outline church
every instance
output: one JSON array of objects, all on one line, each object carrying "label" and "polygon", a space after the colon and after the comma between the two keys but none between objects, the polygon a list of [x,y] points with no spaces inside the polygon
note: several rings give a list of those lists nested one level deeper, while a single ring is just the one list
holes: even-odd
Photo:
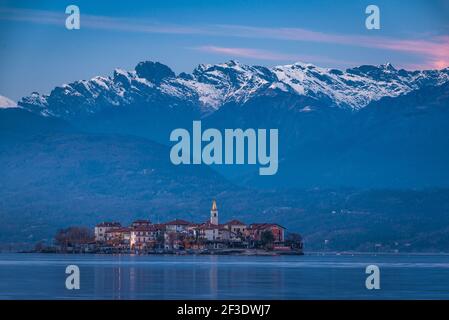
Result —
[{"label": "church", "polygon": [[213,200],[212,205],[210,212],[210,220],[200,225],[199,225],[197,229],[200,237],[208,241],[217,242],[217,247],[221,247],[218,242],[231,241],[235,239],[230,229],[223,225],[219,224],[219,218],[217,205],[215,200]]},{"label": "church", "polygon": [[210,223],[213,225],[217,225],[219,224],[218,219],[218,211],[216,203],[216,200],[213,200],[212,207],[210,213]]}]

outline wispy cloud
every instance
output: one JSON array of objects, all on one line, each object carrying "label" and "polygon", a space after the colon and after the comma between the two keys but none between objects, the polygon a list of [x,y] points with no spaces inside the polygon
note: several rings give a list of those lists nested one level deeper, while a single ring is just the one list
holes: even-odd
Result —
[{"label": "wispy cloud", "polygon": [[345,35],[330,33],[326,33],[299,28],[270,28],[230,25],[220,25],[231,34],[237,34],[242,37],[252,37],[296,41],[302,41],[322,43],[352,46],[386,50],[409,53],[422,56],[424,60],[423,66],[430,66],[436,68],[443,68],[449,66],[449,36],[441,36],[427,37],[427,39],[402,39],[386,37],[351,35]]},{"label": "wispy cloud", "polygon": [[341,64],[347,64],[345,65],[353,64],[355,65],[357,63],[351,62],[338,60],[322,56],[312,55],[304,55],[288,54],[266,50],[250,48],[234,47],[227,47],[210,45],[193,47],[194,50],[233,57],[251,58],[260,60],[275,61],[293,62],[300,61],[311,61],[324,63]]},{"label": "wispy cloud", "polygon": [[239,48],[212,46],[201,46],[199,47],[193,48],[200,51],[221,54],[234,56],[238,57],[242,57],[253,58],[263,60],[293,60],[296,58],[290,55],[263,50],[247,48]]},{"label": "wispy cloud", "polygon": [[[176,25],[162,24],[154,22],[150,22],[138,19],[133,19],[114,17],[101,16],[95,15],[81,14],[81,24],[82,28],[105,30],[129,32],[150,33],[183,34],[214,34],[213,32],[209,32],[206,27],[192,27],[180,25]],[[0,20],[4,20],[24,22],[52,25],[64,26],[67,15],[63,12],[57,12],[40,10],[5,8],[0,8]]]},{"label": "wispy cloud", "polygon": [[[414,39],[409,39],[386,37],[329,33],[299,28],[273,28],[236,25],[205,25],[193,26],[162,24],[135,19],[130,19],[82,14],[81,23],[82,27],[103,30],[108,30],[128,32],[153,33],[183,35],[205,35],[269,39],[310,42],[378,49],[402,53],[419,57],[422,63],[414,65],[418,68],[443,68],[449,66],[449,35],[439,36],[418,37]],[[0,8],[0,20],[7,20],[56,25],[63,25],[66,16],[63,12],[59,13],[49,11],[31,10],[8,8]],[[286,54],[247,48],[231,48],[206,46],[201,50],[207,50],[211,52],[227,54],[233,54],[240,57],[249,57],[267,60],[293,60],[297,56]],[[316,56],[313,61],[318,61]]]}]

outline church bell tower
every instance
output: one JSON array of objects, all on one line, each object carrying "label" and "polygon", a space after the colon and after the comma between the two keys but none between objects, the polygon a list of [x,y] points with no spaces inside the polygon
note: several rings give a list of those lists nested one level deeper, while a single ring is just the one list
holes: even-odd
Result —
[{"label": "church bell tower", "polygon": [[218,225],[218,212],[216,202],[217,201],[213,200],[212,207],[210,213],[210,223],[214,225]]}]

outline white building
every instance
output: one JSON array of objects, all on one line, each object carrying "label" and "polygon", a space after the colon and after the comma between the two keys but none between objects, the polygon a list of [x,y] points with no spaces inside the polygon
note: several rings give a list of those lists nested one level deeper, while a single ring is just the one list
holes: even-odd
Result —
[{"label": "white building", "polygon": [[159,230],[153,225],[145,226],[135,228],[131,230],[130,235],[130,249],[143,249],[146,247],[153,246],[156,242],[157,238],[159,234]]},{"label": "white building", "polygon": [[245,232],[247,228],[246,224],[238,220],[235,220],[235,219],[228,222],[223,226],[228,229],[233,233],[237,235],[243,235]]},{"label": "white building", "polygon": [[221,225],[214,225],[210,223],[205,223],[198,228],[199,232],[199,237],[209,241],[226,241],[231,240],[232,236],[232,234],[230,230],[226,228]]},{"label": "white building", "polygon": [[106,241],[106,232],[114,229],[118,229],[121,228],[121,224],[117,222],[103,222],[101,223],[96,225],[94,231],[95,237],[95,241],[101,242]]},{"label": "white building", "polygon": [[116,242],[128,242],[129,244],[130,238],[130,228],[123,227],[125,228],[114,228],[106,231],[105,234],[105,240],[109,242],[109,241]]}]

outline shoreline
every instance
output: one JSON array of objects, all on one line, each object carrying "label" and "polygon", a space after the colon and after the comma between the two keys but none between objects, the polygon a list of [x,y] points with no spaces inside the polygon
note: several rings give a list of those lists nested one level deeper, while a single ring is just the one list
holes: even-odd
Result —
[{"label": "shoreline", "polygon": [[366,255],[373,256],[449,256],[449,252],[353,252],[349,251],[337,252],[325,252],[313,251],[309,251],[306,255],[313,256],[368,256]]},{"label": "shoreline", "polygon": [[449,256],[449,252],[404,252],[400,253],[386,252],[351,252],[347,251],[343,252],[321,252],[317,251],[299,252],[283,252],[271,251],[257,250],[257,252],[192,252],[148,252],[144,253],[128,252],[67,252],[45,251],[41,252],[37,251],[0,251],[0,254],[44,254],[83,255],[117,255],[148,256],[152,255],[159,256],[190,256],[213,255],[220,256],[218,255],[237,256],[289,256],[287,255],[296,256],[372,256]]},{"label": "shoreline", "polygon": [[25,254],[66,254],[73,255],[71,254],[90,255],[131,255],[148,256],[152,255],[169,256],[199,256],[203,255],[228,256],[277,256],[286,255],[299,256],[304,255],[304,251],[276,251],[244,249],[232,249],[230,250],[220,250],[198,251],[166,251],[144,252],[134,252],[128,251],[118,252],[109,252],[99,251],[83,252],[69,251],[65,252],[59,251],[20,251],[14,253]]}]

